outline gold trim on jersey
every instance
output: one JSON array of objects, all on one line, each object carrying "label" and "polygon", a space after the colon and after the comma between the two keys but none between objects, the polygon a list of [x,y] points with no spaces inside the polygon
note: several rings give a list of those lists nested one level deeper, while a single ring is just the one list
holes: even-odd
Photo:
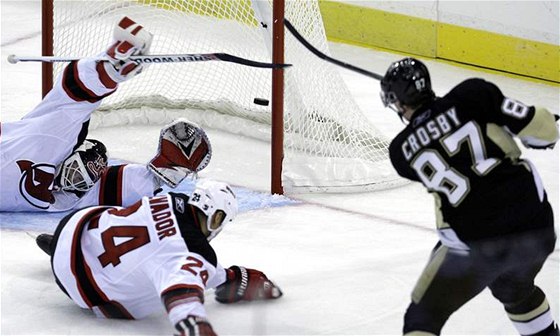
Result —
[{"label": "gold trim on jersey", "polygon": [[425,268],[417,282],[411,296],[412,296],[412,301],[417,304],[421,301],[424,295],[431,284],[438,271],[446,257],[447,253],[449,249],[447,246],[441,245],[432,255],[430,260],[428,264]]},{"label": "gold trim on jersey", "polygon": [[512,161],[516,161],[521,156],[521,151],[517,145],[513,138],[503,127],[496,124],[487,124],[486,130],[486,134],[490,140],[494,142],[504,153],[506,158],[510,159]]},{"label": "gold trim on jersey", "polygon": [[515,322],[525,322],[533,320],[534,318],[539,316],[550,309],[549,304],[546,298],[545,298],[542,303],[538,307],[531,311],[527,313],[521,314],[514,314],[508,313],[508,315],[509,319]]},{"label": "gold trim on jersey", "polygon": [[518,136],[523,137],[527,136],[550,142],[555,142],[558,138],[558,128],[557,128],[554,116],[545,108],[541,107],[535,107],[535,113],[531,121],[519,132]]},{"label": "gold trim on jersey", "polygon": [[451,226],[443,220],[443,214],[441,208],[442,203],[441,198],[438,193],[432,193],[433,197],[434,195],[435,207],[436,227],[437,229],[441,229],[448,228]]},{"label": "gold trim on jersey", "polygon": [[437,335],[429,332],[421,331],[411,331],[413,332],[409,332],[405,334],[403,335],[405,336],[435,336]]}]

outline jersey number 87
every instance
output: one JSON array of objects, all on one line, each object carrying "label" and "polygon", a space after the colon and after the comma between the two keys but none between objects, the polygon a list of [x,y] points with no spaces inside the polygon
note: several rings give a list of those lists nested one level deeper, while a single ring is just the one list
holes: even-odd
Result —
[{"label": "jersey number 87", "polygon": [[[429,149],[421,152],[413,161],[411,165],[416,172],[423,183],[429,190],[436,191],[445,194],[450,204],[454,206],[458,206],[466,196],[470,190],[470,184],[469,179],[450,166],[437,151]],[[451,134],[442,141],[443,148],[448,152],[449,156],[453,156],[459,152],[463,143],[466,143],[469,148],[473,162],[471,168],[477,175],[482,176],[486,175],[489,171],[499,163],[499,160],[494,158],[487,158],[486,151],[479,126],[472,120]]]}]

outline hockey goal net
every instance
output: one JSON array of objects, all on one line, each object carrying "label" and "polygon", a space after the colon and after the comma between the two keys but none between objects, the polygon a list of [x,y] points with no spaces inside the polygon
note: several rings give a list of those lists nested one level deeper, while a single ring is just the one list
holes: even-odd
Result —
[{"label": "hockey goal net", "polygon": [[[337,70],[331,65],[317,58],[301,46],[290,34],[286,32],[284,47],[285,62],[294,65],[284,72],[284,154],[282,166],[282,187],[288,193],[304,191],[341,192],[390,188],[401,183],[388,162],[387,140],[364,115],[353,99]],[[205,53],[222,52],[262,62],[271,62],[271,27],[261,24],[271,18],[271,0],[143,0],[135,1],[97,0],[80,1],[50,0],[51,4],[43,9],[43,15],[52,15],[52,53],[57,56],[93,56],[105,49],[110,41],[113,27],[124,16],[128,16],[141,24],[154,34],[150,54]],[[255,104],[255,97],[271,101],[271,70],[255,68],[224,62],[202,62],[185,64],[155,64],[150,66],[138,77],[121,85],[117,92],[105,99],[97,114],[103,117],[92,118],[92,127],[114,123],[135,122],[165,123],[179,116],[186,117],[202,126],[217,128],[263,139],[270,139],[271,107]],[[327,41],[317,0],[295,1],[287,0],[284,7],[285,15],[307,40],[323,52],[329,54]],[[55,64],[52,69],[54,77],[60,73],[64,64]]]}]

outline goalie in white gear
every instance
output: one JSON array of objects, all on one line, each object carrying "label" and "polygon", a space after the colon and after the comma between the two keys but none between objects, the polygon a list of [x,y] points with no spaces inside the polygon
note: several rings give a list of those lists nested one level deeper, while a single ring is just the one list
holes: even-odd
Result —
[{"label": "goalie in white gear", "polygon": [[195,124],[179,118],[161,129],[160,135],[159,146],[155,156],[148,165],[138,164],[124,164],[107,167],[98,182],[94,184],[92,188],[79,198],[73,193],[65,193],[58,196],[57,201],[54,205],[57,209],[81,208],[86,206],[99,205],[107,205],[128,206],[133,204],[144,196],[154,196],[164,183],[173,189],[184,179],[191,174],[195,174],[207,166],[211,158],[212,152],[210,143],[204,130]]},{"label": "goalie in white gear", "polygon": [[[88,58],[73,62],[66,67],[54,86],[37,107],[18,121],[2,123],[0,143],[0,186],[0,211],[62,211],[86,206],[103,204],[128,206],[144,196],[152,196],[162,183],[171,181],[170,186],[174,187],[191,171],[196,172],[207,165],[211,155],[209,142],[203,130],[197,126],[182,120],[165,127],[162,132],[180,128],[191,133],[191,137],[170,139],[172,145],[162,148],[156,157],[174,146],[186,149],[190,143],[197,156],[193,157],[182,149],[174,152],[176,156],[168,157],[167,163],[173,167],[160,167],[150,164],[150,170],[144,165],[131,164],[107,167],[106,149],[101,142],[90,139],[86,140],[91,113],[99,106],[103,98],[115,92],[120,82],[130,79],[141,72],[146,66],[128,59],[132,55],[139,55],[148,53],[153,35],[126,16],[118,22],[114,31],[114,40],[104,53],[110,58],[112,62],[98,61]],[[176,174],[170,179],[165,179],[171,169]],[[182,167],[186,162],[190,166]]]},{"label": "goalie in white gear", "polygon": [[247,301],[276,299],[282,295],[280,289],[258,270],[235,266],[226,269],[218,263],[216,253],[209,243],[225,225],[236,217],[238,210],[237,200],[231,188],[226,183],[204,180],[199,180],[190,196],[179,193],[144,198],[129,208],[111,207],[88,207],[68,215],[61,221],[53,235],[43,234],[38,236],[37,243],[41,249],[51,256],[51,265],[58,285],[76,304],[85,309],[91,309],[98,317],[134,319],[141,319],[165,307],[170,321],[181,335],[215,335],[204,308],[204,291],[216,287],[215,297],[218,302],[231,303],[243,300]]}]

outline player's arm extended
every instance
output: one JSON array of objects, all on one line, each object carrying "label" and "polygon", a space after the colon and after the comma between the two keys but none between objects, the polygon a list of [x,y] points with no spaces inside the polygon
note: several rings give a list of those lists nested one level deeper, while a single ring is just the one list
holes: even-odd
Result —
[{"label": "player's arm extended", "polygon": [[216,282],[215,278],[220,275],[217,268],[200,254],[182,251],[175,242],[169,241],[157,255],[141,265],[151,280],[160,295],[161,301],[168,315],[169,320],[175,328],[179,335],[197,336],[204,335],[215,335],[204,306],[204,291],[209,288],[209,284]]},{"label": "player's arm extended", "polygon": [[98,193],[98,201],[99,205],[115,205],[127,207],[133,204],[145,196],[149,197],[154,196],[154,192],[159,186],[152,173],[147,169],[145,165],[135,164],[125,164],[121,165],[110,166],[104,173],[98,183],[100,185]]},{"label": "player's arm extended", "polygon": [[171,321],[180,335],[191,336],[199,336],[203,335],[208,336],[216,335],[210,323],[207,318],[205,310],[203,305],[204,301],[204,292],[202,288],[196,285],[190,284],[178,284],[169,287],[161,293],[161,298]]}]

